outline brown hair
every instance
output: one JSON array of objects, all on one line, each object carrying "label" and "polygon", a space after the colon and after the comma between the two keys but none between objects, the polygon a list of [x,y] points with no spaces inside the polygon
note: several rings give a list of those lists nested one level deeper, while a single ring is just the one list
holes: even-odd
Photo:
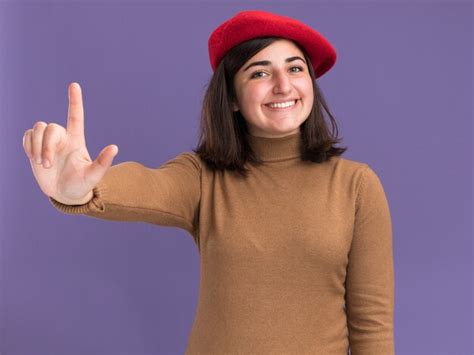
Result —
[{"label": "brown hair", "polygon": [[[245,119],[239,111],[232,111],[232,104],[235,100],[235,94],[233,80],[236,73],[249,59],[261,50],[281,37],[260,37],[242,43],[232,48],[222,59],[211,78],[204,96],[201,114],[198,145],[193,151],[198,154],[211,170],[229,170],[236,171],[240,176],[247,177],[248,169],[243,165],[247,162],[258,164],[262,163],[251,148],[245,135],[248,131]],[[299,44],[293,41],[296,46],[302,51],[308,64],[309,72],[312,79],[314,96],[312,109],[308,117],[300,126],[302,142],[301,160],[321,163],[327,160],[332,156],[339,156],[349,148],[345,147],[334,147],[333,145],[340,142],[337,125],[335,119],[329,110],[322,93],[316,82],[314,70],[306,52]],[[323,115],[323,108],[331,120],[332,130],[330,133]]]}]

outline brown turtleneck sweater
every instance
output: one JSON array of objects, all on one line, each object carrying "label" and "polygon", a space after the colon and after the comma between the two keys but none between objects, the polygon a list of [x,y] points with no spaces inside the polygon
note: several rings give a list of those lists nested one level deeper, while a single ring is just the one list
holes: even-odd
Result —
[{"label": "brown turtleneck sweater", "polygon": [[89,203],[79,206],[66,206],[49,197],[53,205],[64,213],[86,215],[107,220],[136,221],[181,228],[189,232],[198,248],[200,256],[200,282],[199,301],[185,354],[346,354],[350,345],[352,355],[394,355],[393,322],[394,296],[394,276],[392,250],[392,227],[388,203],[380,180],[368,164],[337,157],[321,164],[301,161],[299,152],[300,132],[281,138],[249,137],[251,146],[266,161],[263,166],[252,166],[248,179],[237,178],[232,172],[211,172],[195,152],[184,152],[157,168],[149,168],[131,160],[111,167],[93,191],[95,195]]}]

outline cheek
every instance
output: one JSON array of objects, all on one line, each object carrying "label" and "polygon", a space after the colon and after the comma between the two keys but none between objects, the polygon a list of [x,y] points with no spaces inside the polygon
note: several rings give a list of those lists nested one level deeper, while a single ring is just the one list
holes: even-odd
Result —
[{"label": "cheek", "polygon": [[312,105],[313,100],[314,98],[313,87],[311,82],[307,82],[309,83],[303,83],[305,84],[301,87],[301,91],[305,96],[306,102]]},{"label": "cheek", "polygon": [[263,100],[265,96],[265,92],[264,91],[261,87],[255,86],[248,86],[241,94],[241,100],[242,98],[241,104],[249,106],[249,105],[253,106],[256,104],[260,104]]},{"label": "cheek", "polygon": [[306,96],[313,96],[313,86],[312,82],[310,78],[308,78],[302,82],[301,83],[301,91],[305,93]]},{"label": "cheek", "polygon": [[305,96],[306,94],[306,100],[307,102],[312,104],[313,100],[314,100],[314,96],[312,87],[309,87],[308,90],[307,89]]}]

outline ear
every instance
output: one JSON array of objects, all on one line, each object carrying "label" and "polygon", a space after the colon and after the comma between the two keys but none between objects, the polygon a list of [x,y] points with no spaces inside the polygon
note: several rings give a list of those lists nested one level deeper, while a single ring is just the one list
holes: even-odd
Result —
[{"label": "ear", "polygon": [[235,112],[239,111],[239,109],[236,103],[234,101],[232,104],[232,111]]}]

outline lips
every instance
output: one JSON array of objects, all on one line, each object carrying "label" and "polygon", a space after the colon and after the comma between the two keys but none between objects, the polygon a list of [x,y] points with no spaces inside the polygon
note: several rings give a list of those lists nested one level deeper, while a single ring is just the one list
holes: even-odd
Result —
[{"label": "lips", "polygon": [[281,103],[279,104],[284,103],[285,103],[298,100],[299,99],[296,98],[292,99],[280,100],[278,101],[270,102],[264,105],[276,104]]},{"label": "lips", "polygon": [[[290,110],[296,106],[299,100],[298,99],[294,99],[295,103],[294,104],[287,107],[281,108],[277,107],[273,107],[269,106],[271,104],[264,104],[264,106],[268,109],[272,111],[283,111]],[[275,102],[276,103],[277,103],[288,102],[292,100],[285,100],[287,101]]]}]

